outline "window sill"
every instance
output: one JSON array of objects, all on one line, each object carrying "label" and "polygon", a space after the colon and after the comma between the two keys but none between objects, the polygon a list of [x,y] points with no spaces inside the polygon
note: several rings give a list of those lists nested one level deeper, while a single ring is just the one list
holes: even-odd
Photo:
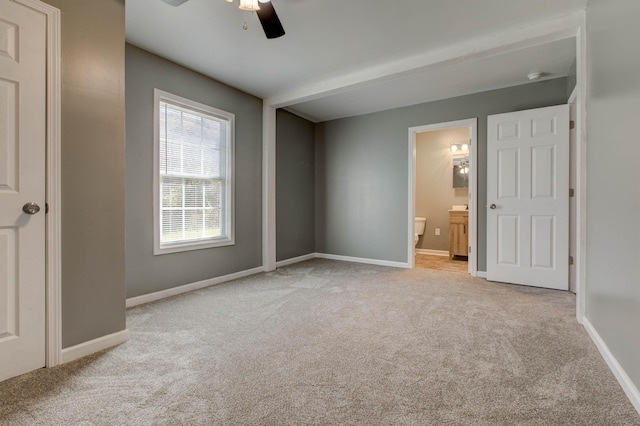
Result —
[{"label": "window sill", "polygon": [[154,247],[154,255],[161,255],[181,252],[198,250],[205,249],[228,246],[235,245],[234,238],[228,239],[189,243],[176,244],[172,245],[158,246]]}]

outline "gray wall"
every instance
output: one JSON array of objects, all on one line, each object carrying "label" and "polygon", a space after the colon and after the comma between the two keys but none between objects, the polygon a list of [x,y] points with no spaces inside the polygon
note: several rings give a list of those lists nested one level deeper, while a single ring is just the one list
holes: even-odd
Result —
[{"label": "gray wall", "polygon": [[[415,216],[427,218],[425,232],[418,242],[416,248],[449,251],[449,210],[455,204],[459,205],[468,204],[468,188],[453,188],[453,158],[450,148],[451,143],[468,143],[469,135],[469,127],[457,128],[418,133],[416,137],[416,187]],[[435,228],[440,228],[440,235],[435,235]]]},{"label": "gray wall", "polygon": [[640,282],[638,278],[638,266],[640,262],[640,223],[638,219],[640,208],[640,193],[638,189],[640,148],[637,123],[640,112],[640,59],[637,45],[640,35],[637,19],[640,14],[640,3],[636,0],[619,0],[615,1],[591,0],[588,5],[587,14],[588,69],[589,87],[587,106],[588,139],[587,144],[587,192],[586,315],[636,386],[640,389]]},{"label": "gray wall", "polygon": [[551,80],[438,101],[322,123],[316,125],[316,248],[317,252],[402,262],[407,261],[407,189],[408,127],[418,126],[478,117],[478,174],[479,180],[478,205],[478,270],[486,270],[486,211],[482,208],[486,203],[486,119],[487,115],[566,103],[566,78]]},{"label": "gray wall", "polygon": [[[137,296],[257,267],[262,265],[261,203],[262,197],[262,100],[239,91],[131,45],[126,44],[126,219],[126,271],[127,297]],[[154,87],[159,89],[203,103],[235,114],[235,245],[155,256],[153,254],[153,97]]]},{"label": "gray wall", "polygon": [[315,176],[314,141],[314,123],[283,110],[277,110],[276,115],[277,124],[276,129],[276,257],[278,261],[292,258],[315,252],[315,236],[314,232],[315,216],[315,203],[314,182]]},{"label": "gray wall", "polygon": [[123,0],[45,0],[62,11],[62,56],[62,331],[63,347],[68,347],[125,329],[124,196],[124,39],[125,12]]}]

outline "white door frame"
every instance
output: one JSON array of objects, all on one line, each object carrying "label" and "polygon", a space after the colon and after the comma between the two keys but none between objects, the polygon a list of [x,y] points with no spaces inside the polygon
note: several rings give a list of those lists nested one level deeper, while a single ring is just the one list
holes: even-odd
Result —
[{"label": "white door frame", "polygon": [[408,128],[408,190],[407,245],[407,263],[410,268],[414,268],[415,264],[414,230],[416,189],[416,138],[418,133],[461,127],[470,127],[469,137],[471,141],[470,154],[469,195],[469,244],[468,271],[473,276],[477,276],[477,122],[477,118],[467,119],[413,127]]},{"label": "white door frame", "polygon": [[587,68],[586,14],[582,11],[576,34],[576,71],[577,75],[575,92],[576,116],[576,186],[575,190],[576,202],[576,252],[574,257],[576,277],[576,319],[582,325],[585,317],[586,299],[586,240],[587,236],[586,229],[586,198],[587,184],[586,179],[587,151],[586,147],[587,141],[586,122],[587,118],[586,109],[587,81],[588,81]]},{"label": "white door frame", "polygon": [[45,334],[46,367],[52,367],[61,363],[62,340],[61,319],[61,181],[60,177],[61,159],[61,76],[60,68],[61,60],[60,10],[38,0],[11,0],[26,6],[43,14],[46,18],[47,51],[46,72],[46,121],[46,200],[48,211],[46,215],[45,225],[46,263],[45,267],[46,307],[46,330]]},{"label": "white door frame", "polygon": [[[574,205],[572,206],[571,196],[569,200],[570,205],[569,212],[569,225],[570,229],[569,236],[569,255],[574,257],[574,265],[569,264],[569,291],[577,292],[577,277],[575,261],[575,257],[577,249],[576,227],[577,221],[577,198]],[[578,184],[576,172],[577,166],[577,157],[576,153],[577,143],[577,129],[570,133],[570,155],[569,160],[570,164],[570,168],[569,188],[574,190],[574,198],[576,197],[575,193],[575,189]],[[577,88],[574,88],[569,98],[568,103],[570,107],[570,121],[577,121]]]}]

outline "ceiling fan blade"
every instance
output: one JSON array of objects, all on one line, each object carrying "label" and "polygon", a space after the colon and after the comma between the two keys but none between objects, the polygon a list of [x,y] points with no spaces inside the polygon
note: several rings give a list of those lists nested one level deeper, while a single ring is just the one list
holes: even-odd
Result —
[{"label": "ceiling fan blade", "polygon": [[189,0],[161,0],[164,2],[172,6],[178,6],[184,3]]},{"label": "ceiling fan blade", "polygon": [[280,37],[284,35],[285,33],[284,29],[281,23],[271,2],[260,3],[260,10],[257,11],[257,14],[267,38],[272,39]]}]

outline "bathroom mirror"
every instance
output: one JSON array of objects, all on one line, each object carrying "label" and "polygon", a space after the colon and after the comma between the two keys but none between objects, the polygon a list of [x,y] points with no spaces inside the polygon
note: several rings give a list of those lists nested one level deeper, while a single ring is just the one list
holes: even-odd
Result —
[{"label": "bathroom mirror", "polygon": [[469,157],[461,157],[457,158],[453,158],[453,188],[468,188],[469,184]]}]

